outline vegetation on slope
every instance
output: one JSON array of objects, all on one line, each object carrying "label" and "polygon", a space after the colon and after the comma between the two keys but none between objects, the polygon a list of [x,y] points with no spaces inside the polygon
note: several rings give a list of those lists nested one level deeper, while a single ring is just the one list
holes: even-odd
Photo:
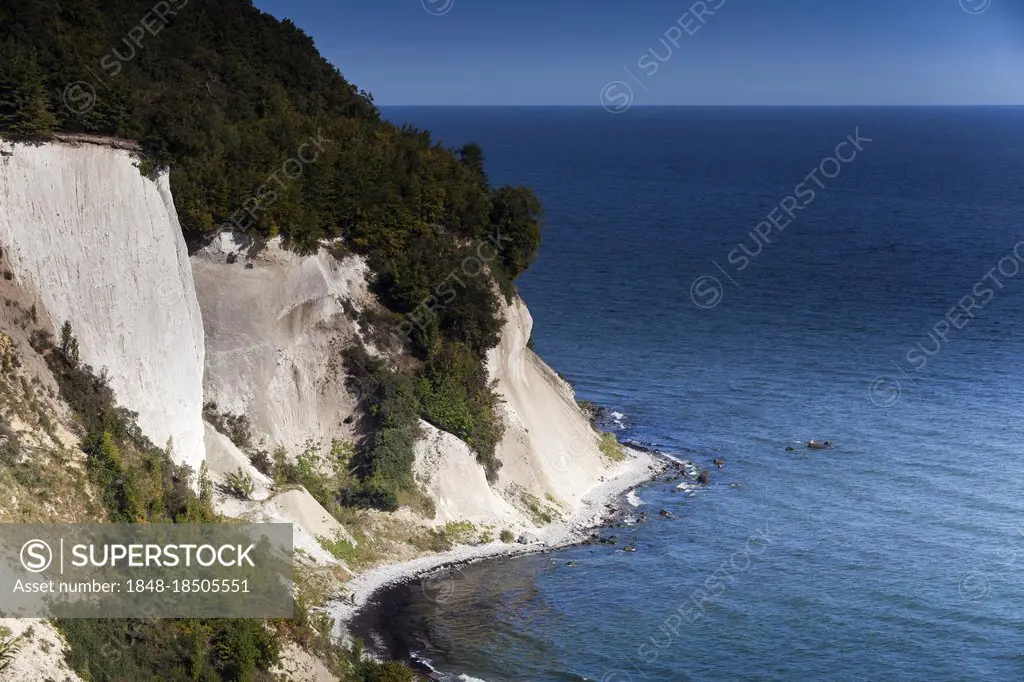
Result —
[{"label": "vegetation on slope", "polygon": [[387,507],[394,501],[383,482],[411,479],[411,413],[468,440],[493,478],[499,464],[493,453],[501,432],[483,362],[487,350],[497,344],[501,327],[498,289],[510,296],[514,279],[528,267],[540,244],[540,203],[527,187],[490,187],[481,149],[474,144],[452,151],[433,143],[428,132],[383,122],[369,94],[355,87],[319,55],[310,38],[288,20],[282,22],[254,8],[249,0],[109,0],[10,0],[0,7],[0,136],[38,141],[58,132],[108,135],[140,141],[145,157],[142,170],[169,164],[176,207],[186,236],[193,244],[225,226],[246,230],[257,239],[280,235],[289,247],[307,252],[326,239],[340,238],[346,247],[367,257],[375,273],[377,294],[396,317],[419,364],[383,382],[370,407],[383,409],[375,418],[383,431],[373,438],[365,458],[363,498]]},{"label": "vegetation on slope", "polygon": [[[236,619],[59,619],[53,622],[68,640],[68,664],[85,679],[98,682],[107,680],[232,681],[270,680],[286,639],[299,643],[319,656],[342,681],[413,680],[412,672],[402,666],[360,660],[360,652],[342,649],[332,642],[330,622],[310,612],[299,594],[294,618],[283,620]],[[81,444],[88,457],[87,467],[91,483],[99,490],[110,521],[132,523],[212,523],[218,520],[212,509],[211,487],[204,474],[200,474],[198,494],[192,489],[196,473],[173,462],[169,450],[156,447],[140,432],[135,414],[119,406],[104,374],[79,360],[78,343],[69,324],[65,323],[57,343],[42,334],[35,336],[35,349],[44,353],[60,389],[61,398],[72,408],[85,435]]]}]

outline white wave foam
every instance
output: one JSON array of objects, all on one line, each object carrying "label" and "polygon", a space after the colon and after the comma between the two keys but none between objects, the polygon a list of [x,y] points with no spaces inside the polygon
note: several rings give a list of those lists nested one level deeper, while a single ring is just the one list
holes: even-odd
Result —
[{"label": "white wave foam", "polygon": [[609,415],[612,419],[615,426],[619,429],[625,429],[625,414],[617,411],[613,411]]},{"label": "white wave foam", "polygon": [[432,661],[424,656],[416,652],[410,652],[410,658],[416,662],[422,665],[432,672],[439,675],[440,671],[432,665]]},{"label": "white wave foam", "polygon": [[421,654],[414,652],[410,652],[410,658],[422,665],[434,674],[439,676],[444,680],[452,682],[488,682],[482,678],[478,678],[465,674],[460,674],[456,676],[452,674],[443,673],[434,666],[432,661]]},{"label": "white wave foam", "polygon": [[627,495],[626,499],[628,503],[634,507],[638,507],[644,504],[643,500],[634,492],[636,491],[630,491]]},{"label": "white wave foam", "polygon": [[686,493],[692,496],[703,487],[698,484],[685,482],[685,481],[678,484],[676,488],[681,491]]}]

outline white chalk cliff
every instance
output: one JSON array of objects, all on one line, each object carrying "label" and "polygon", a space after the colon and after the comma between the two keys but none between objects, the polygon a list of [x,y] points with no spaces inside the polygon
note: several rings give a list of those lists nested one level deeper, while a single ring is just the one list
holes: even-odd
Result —
[{"label": "white chalk cliff", "polygon": [[[207,339],[206,398],[216,402],[220,410],[249,416],[256,430],[274,445],[284,445],[294,452],[311,440],[326,448],[332,438],[350,439],[358,401],[345,386],[345,372],[339,360],[341,351],[355,340],[370,341],[356,320],[361,312],[378,305],[366,286],[367,266],[360,257],[349,256],[340,261],[323,248],[316,254],[302,256],[283,250],[276,239],[250,260],[238,236],[224,233],[191,258]],[[500,410],[507,430],[497,452],[503,464],[497,484],[491,486],[470,447],[456,437],[423,422],[424,438],[418,445],[414,473],[437,507],[436,523],[466,519],[480,525],[528,527],[535,521],[524,507],[524,492],[550,506],[551,497],[560,503],[553,511],[572,511],[607,470],[609,463],[598,450],[595,431],[575,402],[573,390],[527,346],[533,323],[525,304],[518,298],[501,309],[504,323],[500,344],[488,353],[488,370],[503,400]]]},{"label": "white chalk cliff", "polygon": [[313,255],[302,256],[282,249],[275,238],[255,258],[247,259],[240,241],[229,233],[223,233],[191,258],[204,320],[207,348],[205,387],[206,400],[216,402],[220,411],[248,416],[256,430],[268,438],[270,446],[284,446],[293,452],[301,450],[309,439],[328,448],[332,438],[351,438],[351,428],[343,422],[356,408],[356,398],[345,389],[341,352],[360,333],[356,324],[344,312],[364,309],[372,298],[366,287],[367,266],[361,258],[349,257],[340,262],[324,249]]},{"label": "white chalk cliff", "polygon": [[547,512],[557,515],[578,510],[585,494],[607,474],[611,464],[600,452],[596,433],[575,401],[573,389],[527,346],[534,322],[524,302],[518,297],[502,309],[504,324],[499,345],[488,352],[487,364],[491,379],[497,381],[497,392],[502,399],[499,409],[506,430],[496,453],[502,464],[497,483],[489,486],[483,469],[468,446],[452,435],[425,425],[427,436],[417,450],[416,475],[437,505],[437,521],[468,520],[481,525],[523,527],[535,526],[537,521],[524,503],[529,495]]},{"label": "white chalk cliff", "polygon": [[78,143],[14,144],[0,140],[0,243],[16,281],[35,296],[56,327],[69,321],[80,344],[81,359],[98,370],[105,367],[119,403],[138,413],[139,427],[159,447],[172,440],[175,459],[197,468],[205,458],[202,412],[202,383],[204,360],[203,326],[186,249],[172,199],[167,172],[153,179],[142,177],[129,151],[102,145]]},{"label": "white chalk cliff", "polygon": [[497,380],[497,392],[503,399],[500,408],[506,428],[498,453],[503,465],[499,484],[507,480],[522,486],[541,497],[550,494],[574,509],[588,490],[596,484],[610,464],[598,447],[597,434],[576,402],[573,389],[527,345],[532,332],[533,320],[524,302],[518,297],[503,310],[505,322],[499,345],[488,352],[488,368],[492,378]]},{"label": "white chalk cliff", "polygon": [[[367,287],[368,266],[360,257],[335,258],[327,247],[310,256],[287,252],[275,240],[250,260],[234,237],[224,233],[189,260],[174,208],[167,172],[152,179],[141,176],[129,151],[102,145],[64,142],[30,146],[0,141],[0,244],[18,283],[35,296],[56,327],[69,320],[79,340],[82,358],[97,369],[106,368],[120,404],[139,413],[139,427],[159,446],[173,439],[175,458],[198,469],[210,446],[210,467],[215,479],[238,467],[252,471],[244,455],[212,431],[204,433],[203,400],[217,402],[220,411],[247,415],[267,447],[282,445],[294,453],[310,440],[326,446],[333,438],[350,439],[358,401],[346,387],[340,352],[357,338],[372,346],[358,315],[382,310]],[[609,469],[589,422],[575,402],[572,389],[527,346],[533,319],[519,298],[503,307],[504,325],[500,344],[489,352],[486,364],[502,398],[501,415],[507,429],[497,452],[503,464],[497,483],[489,484],[471,449],[456,437],[425,424],[415,463],[416,478],[437,504],[436,524],[459,519],[492,526],[529,527],[538,521],[526,500],[533,499],[557,514],[572,511]],[[271,482],[255,476],[265,504],[274,500]],[[301,501],[310,518],[320,518],[320,506]]]}]

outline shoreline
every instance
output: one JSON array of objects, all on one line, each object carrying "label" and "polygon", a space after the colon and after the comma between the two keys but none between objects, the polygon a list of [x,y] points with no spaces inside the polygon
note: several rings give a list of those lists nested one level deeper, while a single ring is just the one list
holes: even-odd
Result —
[{"label": "shoreline", "polygon": [[674,459],[655,452],[648,452],[624,445],[628,458],[608,468],[605,480],[594,485],[583,497],[579,508],[562,520],[528,532],[535,541],[528,544],[494,542],[475,546],[462,545],[440,553],[427,555],[396,564],[381,564],[358,574],[345,584],[347,594],[331,600],[325,610],[332,622],[332,633],[337,638],[345,640],[350,638],[349,626],[381,590],[413,581],[426,575],[485,560],[558,550],[584,542],[589,538],[588,533],[604,526],[628,504],[624,499],[629,492],[655,479],[666,471]]}]

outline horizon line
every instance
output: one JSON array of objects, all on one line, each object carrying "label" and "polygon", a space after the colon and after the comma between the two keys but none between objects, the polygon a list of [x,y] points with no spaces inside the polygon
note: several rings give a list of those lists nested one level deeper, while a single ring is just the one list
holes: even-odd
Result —
[{"label": "horizon line", "polygon": [[[945,103],[905,104],[900,103],[868,104],[696,104],[632,104],[628,109],[683,108],[855,108],[1024,108],[1024,102],[1020,103],[976,103],[962,104]],[[377,107],[385,107],[484,108],[488,107],[519,108],[576,108],[605,109],[601,104],[523,104],[519,103],[475,104],[391,103],[374,102]]]}]

